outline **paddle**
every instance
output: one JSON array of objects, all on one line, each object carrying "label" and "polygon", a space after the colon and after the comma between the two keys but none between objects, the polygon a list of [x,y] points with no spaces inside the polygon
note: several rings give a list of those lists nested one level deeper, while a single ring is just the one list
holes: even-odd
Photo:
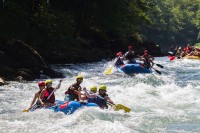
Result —
[{"label": "paddle", "polygon": [[[55,91],[59,88],[60,88],[60,87],[62,80],[60,80],[57,86],[51,93],[47,98],[47,101]],[[22,112],[30,112],[28,111],[34,107],[36,108],[38,106],[37,101],[35,105],[34,103],[33,107],[32,105],[30,109],[23,109]]]},{"label": "paddle", "polygon": [[115,111],[122,110],[124,110],[126,113],[131,111],[131,109],[121,104],[113,104],[109,102],[106,103],[110,105],[111,105]]},{"label": "paddle", "polygon": [[[155,70],[157,73],[161,75],[161,72],[160,71],[155,69],[156,68],[153,68],[153,66],[154,62],[151,66],[150,64],[150,68],[151,68]],[[148,64],[144,62],[144,64],[148,65]],[[159,63],[158,65],[160,65]],[[161,64],[161,66],[162,66],[162,65]]]},{"label": "paddle", "polygon": [[160,71],[155,69],[156,68],[150,67],[153,69],[159,74],[161,75],[161,72]]},{"label": "paddle", "polygon": [[[131,109],[121,104],[117,104],[111,103],[107,101],[106,102],[107,104],[112,106],[115,111],[122,110],[124,110],[126,112],[130,112],[131,110]],[[89,92],[93,94],[94,94],[101,99],[106,100],[104,98],[88,90],[87,91]]]},{"label": "paddle", "polygon": [[105,73],[107,75],[111,74],[113,66],[110,67],[110,69],[109,67]]},{"label": "paddle", "polygon": [[155,64],[159,67],[162,68],[163,68],[165,67],[159,64]]},{"label": "paddle", "polygon": [[25,109],[21,111],[23,112],[29,112],[29,110],[33,109],[31,108],[35,108],[39,105],[37,105],[38,100],[35,105],[34,103],[33,107],[32,105],[30,109]]}]

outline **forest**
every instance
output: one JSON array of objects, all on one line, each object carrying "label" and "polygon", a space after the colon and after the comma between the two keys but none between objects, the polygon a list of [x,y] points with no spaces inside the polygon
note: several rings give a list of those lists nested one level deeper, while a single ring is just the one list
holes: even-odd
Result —
[{"label": "forest", "polygon": [[140,54],[144,48],[142,43],[147,42],[152,42],[160,47],[162,51],[167,51],[170,47],[183,46],[189,44],[193,45],[199,43],[200,37],[200,0],[120,0],[0,0],[0,40],[3,42],[13,39],[20,40],[28,44],[35,49],[50,63],[88,62],[100,60],[101,59],[115,56],[116,52],[120,51],[125,52],[128,45],[133,45]]}]

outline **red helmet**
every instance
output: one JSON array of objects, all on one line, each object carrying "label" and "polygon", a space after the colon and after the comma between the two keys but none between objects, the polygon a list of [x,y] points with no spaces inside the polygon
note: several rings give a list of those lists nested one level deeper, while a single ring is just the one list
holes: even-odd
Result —
[{"label": "red helmet", "polygon": [[131,46],[127,46],[129,47],[127,48],[132,50],[133,47]]},{"label": "red helmet", "polygon": [[39,83],[38,81],[38,86],[45,86],[45,82],[44,81],[40,81]]},{"label": "red helmet", "polygon": [[144,53],[148,53],[148,50],[144,50]]},{"label": "red helmet", "polygon": [[148,56],[148,53],[144,53],[144,56]]},{"label": "red helmet", "polygon": [[115,55],[118,56],[122,55],[122,52],[119,52]]}]

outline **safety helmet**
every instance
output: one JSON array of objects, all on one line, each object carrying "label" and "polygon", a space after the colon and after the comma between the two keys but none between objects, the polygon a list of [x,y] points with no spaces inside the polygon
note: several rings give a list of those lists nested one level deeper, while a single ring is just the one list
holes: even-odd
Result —
[{"label": "safety helmet", "polygon": [[116,55],[117,57],[123,54],[121,53],[123,52],[118,52]]},{"label": "safety helmet", "polygon": [[38,81],[38,86],[45,86],[45,82],[44,81],[40,81],[39,83]]},{"label": "safety helmet", "polygon": [[83,79],[83,76],[79,75],[75,77],[77,78],[75,79]]},{"label": "safety helmet", "polygon": [[90,86],[90,91],[97,91],[97,87],[95,86]]},{"label": "safety helmet", "polygon": [[148,56],[148,53],[144,53],[144,56]]},{"label": "safety helmet", "polygon": [[132,49],[133,47],[132,46],[128,46],[128,49]]},{"label": "safety helmet", "polygon": [[104,85],[101,85],[99,88],[99,90],[103,90],[106,91],[107,89],[108,88]]},{"label": "safety helmet", "polygon": [[181,48],[182,47],[177,48],[180,50]]},{"label": "safety helmet", "polygon": [[50,83],[52,84],[52,80],[49,79],[45,81],[46,86],[49,82]]},{"label": "safety helmet", "polygon": [[144,53],[148,53],[148,50],[144,50]]}]

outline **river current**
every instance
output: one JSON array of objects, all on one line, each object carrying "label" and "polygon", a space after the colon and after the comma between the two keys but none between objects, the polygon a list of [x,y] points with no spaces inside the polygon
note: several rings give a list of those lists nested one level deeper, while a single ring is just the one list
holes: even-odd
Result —
[{"label": "river current", "polygon": [[[112,100],[117,104],[122,104],[132,109],[131,113],[125,113],[124,111],[102,110],[98,108],[85,108],[77,110],[74,114],[66,115],[60,112],[56,113],[50,110],[44,109],[26,113],[21,110],[28,108],[35,94],[38,90],[37,83],[39,79],[32,82],[8,82],[11,84],[0,87],[0,133],[81,133],[131,133],[191,133],[200,132],[200,60],[186,60],[188,59],[171,61],[171,63],[167,57],[155,57],[155,62],[164,66],[163,70],[155,65],[154,68],[162,72],[161,76],[154,71],[150,74],[137,74],[133,76],[129,76],[114,72],[110,75],[103,74],[103,71],[112,63],[106,61],[84,64],[75,64],[53,65],[52,68],[65,74],[66,78],[64,78],[60,89],[55,92],[56,99],[60,100],[64,100],[64,93],[71,84],[75,82],[75,76],[80,74],[85,76],[82,85],[80,86],[88,88],[92,85],[99,85],[103,84],[107,85],[107,92]],[[53,86],[55,87],[58,83],[59,79],[53,79]]]}]

